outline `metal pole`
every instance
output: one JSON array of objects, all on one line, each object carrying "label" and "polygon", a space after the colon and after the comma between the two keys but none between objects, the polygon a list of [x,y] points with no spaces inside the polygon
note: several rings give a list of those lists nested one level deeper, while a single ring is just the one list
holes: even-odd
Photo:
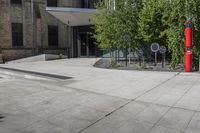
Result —
[{"label": "metal pole", "polygon": [[128,64],[128,55],[127,52],[128,54],[128,49],[127,44],[126,42],[126,67]]},{"label": "metal pole", "polygon": [[131,64],[131,52],[130,43],[129,46],[129,64]]},{"label": "metal pole", "polygon": [[157,52],[155,52],[155,66],[157,66]]},{"label": "metal pole", "polygon": [[163,52],[162,57],[162,68],[166,67],[165,66],[165,54]]}]

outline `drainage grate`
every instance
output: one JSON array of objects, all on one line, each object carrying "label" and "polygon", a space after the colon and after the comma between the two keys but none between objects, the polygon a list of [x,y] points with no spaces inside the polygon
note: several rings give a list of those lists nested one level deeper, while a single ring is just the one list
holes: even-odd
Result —
[{"label": "drainage grate", "polygon": [[52,74],[37,72],[29,71],[25,70],[21,70],[13,68],[8,68],[0,67],[0,69],[7,70],[11,71],[24,73],[33,75],[45,77],[59,79],[65,80],[68,79],[72,79],[72,77],[65,76]]}]

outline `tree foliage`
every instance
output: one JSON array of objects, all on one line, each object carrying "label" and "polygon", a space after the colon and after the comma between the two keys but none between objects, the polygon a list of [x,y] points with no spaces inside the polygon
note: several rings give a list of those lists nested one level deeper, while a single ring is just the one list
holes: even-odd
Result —
[{"label": "tree foliage", "polygon": [[115,0],[115,4],[116,6],[115,10],[108,7],[108,0],[105,0],[99,4],[97,9],[98,11],[97,15],[94,17],[95,25],[95,34],[94,36],[100,44],[101,48],[108,49],[115,47],[125,48],[125,44],[123,38],[124,34],[129,34],[130,38],[130,43],[133,50],[142,45],[146,44],[150,44],[154,42],[157,42],[168,47],[171,56],[171,65],[174,69],[179,63],[184,63],[185,43],[185,21],[187,17],[193,17],[193,23],[194,37],[193,42],[194,48],[194,58],[195,66],[198,60],[200,52],[200,0]]},{"label": "tree foliage", "polygon": [[145,7],[141,10],[139,24],[139,33],[143,40],[149,43],[156,41],[157,42],[163,45],[167,45],[169,50],[171,54],[171,65],[174,69],[179,63],[184,63],[185,43],[185,21],[187,17],[191,17],[193,18],[194,30],[194,41],[193,39],[194,50],[195,56],[194,61],[197,61],[199,56],[200,48],[200,1],[198,0],[146,0],[144,6]]},{"label": "tree foliage", "polygon": [[165,32],[167,36],[167,42],[168,48],[171,53],[171,65],[174,69],[179,63],[183,63],[184,62],[185,40],[185,22],[186,18],[185,9],[185,0],[174,0],[172,1],[168,1],[168,5],[165,9],[165,11],[163,15],[163,22],[168,26]]},{"label": "tree foliage", "polygon": [[145,42],[150,43],[156,42],[164,45],[166,42],[166,37],[163,33],[167,27],[163,24],[162,20],[163,14],[165,10],[164,5],[166,0],[146,0],[144,4],[144,6],[140,13],[139,18],[139,23],[138,21],[139,29],[139,35]]},{"label": "tree foliage", "polygon": [[115,0],[115,7],[109,7],[108,1],[104,0],[106,1],[101,2],[97,7],[98,12],[94,18],[95,26],[95,34],[94,36],[100,45],[101,48],[106,49],[110,49],[118,47],[118,48],[123,49],[124,49],[126,44],[125,43],[123,37],[126,33],[130,36],[130,40],[129,41],[131,45],[131,48],[134,49],[136,48],[138,43],[137,39],[138,29],[137,23],[139,11],[141,7],[141,0]]}]

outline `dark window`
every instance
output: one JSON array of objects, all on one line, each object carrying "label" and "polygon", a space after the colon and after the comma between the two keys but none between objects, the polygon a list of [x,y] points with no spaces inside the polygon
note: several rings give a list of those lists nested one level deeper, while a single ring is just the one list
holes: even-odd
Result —
[{"label": "dark window", "polygon": [[23,25],[20,23],[12,23],[12,45],[15,46],[23,46]]},{"label": "dark window", "polygon": [[50,7],[57,7],[57,3],[58,5],[57,0],[47,0],[47,6]]},{"label": "dark window", "polygon": [[49,46],[54,46],[58,47],[58,26],[48,26],[48,42]]},{"label": "dark window", "polygon": [[22,4],[22,0],[11,0],[11,4]]},{"label": "dark window", "polygon": [[96,3],[102,1],[100,0],[81,0],[81,4],[82,8],[95,8],[95,5]]}]

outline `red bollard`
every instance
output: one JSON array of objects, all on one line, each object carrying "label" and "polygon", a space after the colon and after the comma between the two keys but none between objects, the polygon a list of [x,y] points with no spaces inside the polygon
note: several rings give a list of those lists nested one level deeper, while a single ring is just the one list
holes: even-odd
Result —
[{"label": "red bollard", "polygon": [[185,32],[186,38],[186,48],[185,57],[186,55],[185,60],[185,72],[192,72],[192,59],[193,55],[192,50],[193,37],[192,28],[192,19],[190,18],[189,17],[186,21],[186,28]]},{"label": "red bollard", "polygon": [[192,51],[186,51],[186,55],[185,68],[185,72],[192,72]]}]

